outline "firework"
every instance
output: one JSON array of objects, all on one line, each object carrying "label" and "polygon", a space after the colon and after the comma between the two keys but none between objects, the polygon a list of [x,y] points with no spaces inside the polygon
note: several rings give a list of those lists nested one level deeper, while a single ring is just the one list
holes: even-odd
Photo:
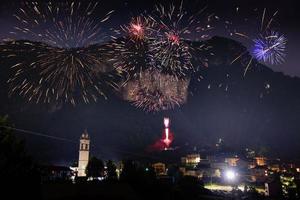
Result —
[{"label": "firework", "polygon": [[14,27],[12,34],[16,34],[19,38],[32,39],[43,42],[52,46],[62,48],[74,48],[86,46],[100,42],[103,38],[102,29],[101,30],[102,23],[108,20],[113,11],[108,12],[103,18],[96,17],[95,13],[98,3],[92,3],[84,4],[81,2],[64,1],[60,2],[50,2],[44,3],[28,1],[24,3],[23,7],[20,8],[14,16],[19,21],[19,25]]},{"label": "firework", "polygon": [[[195,15],[189,15],[183,8],[183,1],[179,6],[171,5],[169,7],[165,7],[161,5],[155,7],[155,11],[149,17],[153,24],[151,33],[151,37],[152,41],[149,47],[151,53],[152,59],[152,66],[153,66],[159,69],[164,73],[168,73],[179,77],[183,77],[193,69],[192,58],[192,48],[189,41],[191,37],[204,39],[208,37],[207,31],[211,29],[210,25],[206,23],[201,23],[197,21]],[[198,14],[202,13],[206,9],[201,9]],[[211,16],[209,16],[206,21],[206,22],[210,21]],[[195,35],[191,36],[191,33],[195,33]]]},{"label": "firework", "polygon": [[187,90],[189,81],[184,79],[178,79],[177,77],[160,73],[158,70],[149,70],[141,73],[141,75],[137,78],[128,82],[126,86],[123,89],[124,100],[125,99],[131,102],[135,106],[149,112],[156,112],[162,110],[166,110],[174,108],[175,106],[179,106],[185,103],[187,98]]},{"label": "firework", "polygon": [[127,32],[130,37],[134,39],[132,40],[141,40],[145,39],[145,35],[148,28],[148,24],[147,19],[141,16],[138,17],[134,18],[133,18],[129,25],[130,26],[125,27],[125,32]]},{"label": "firework", "polygon": [[[138,77],[143,70],[158,70],[163,73],[177,76],[179,78],[184,78],[187,74],[192,72],[193,68],[192,61],[192,51],[191,42],[187,40],[193,31],[194,35],[191,37],[194,39],[199,37],[202,39],[208,38],[207,31],[211,29],[211,27],[208,23],[213,15],[208,16],[205,23],[201,23],[195,19],[195,16],[188,15],[186,11],[183,10],[183,5],[182,1],[180,5],[170,5],[168,8],[161,5],[156,6],[152,14],[146,16],[142,15],[134,18],[126,25],[115,31],[116,35],[113,36],[113,44],[111,45],[115,56],[114,61],[114,65],[117,70],[128,72],[129,77]],[[204,12],[205,8],[196,13],[200,14]]]},{"label": "firework", "polygon": [[252,53],[257,60],[272,64],[272,65],[276,64],[280,64],[284,62],[285,54],[285,50],[287,41],[285,37],[277,32],[272,31],[271,33],[254,40],[254,48]]},{"label": "firework", "polygon": [[[33,60],[29,60],[25,58],[12,67],[13,75],[9,80],[11,90],[11,94],[16,93],[37,103],[42,102],[49,103],[53,101],[71,102],[74,106],[78,97],[86,103],[93,101],[97,101],[99,95],[105,96],[102,89],[104,84],[112,86],[115,85],[112,80],[106,78],[102,79],[107,70],[106,66],[103,62],[103,56],[98,48],[94,51],[89,49],[97,48],[94,45],[102,40],[103,36],[101,27],[102,23],[108,20],[113,11],[108,12],[103,18],[98,18],[93,15],[98,3],[90,3],[85,5],[81,2],[49,2],[45,3],[33,2],[25,2],[23,7],[14,15],[20,24],[14,28],[14,33],[18,38],[33,40],[37,42],[15,42],[11,43],[13,49],[22,49],[25,45],[33,54]],[[14,55],[20,57],[21,52]]]},{"label": "firework", "polygon": [[[10,68],[12,68],[12,77],[7,81],[10,85],[10,94],[14,94],[16,93],[32,102],[39,103],[48,103],[61,101],[65,102],[69,102],[75,105],[77,101],[82,101],[89,104],[92,101],[96,102],[99,95],[106,97],[102,90],[107,86],[116,87],[116,85],[113,80],[109,75],[110,71],[104,68],[105,64],[100,62],[98,58],[87,50],[83,49],[70,50],[60,49],[48,46],[42,43],[36,43],[17,41],[12,44],[7,45],[14,48],[12,49],[5,49],[11,54],[8,56],[21,61]],[[22,55],[29,50],[31,51],[28,55]],[[23,51],[19,49],[23,47]]]},{"label": "firework", "polygon": [[113,50],[114,57],[113,59],[114,67],[119,71],[125,71],[130,77],[134,75],[134,77],[138,75],[140,71],[147,69],[151,66],[149,66],[150,58],[148,48],[150,42],[148,37],[149,33],[148,33],[150,25],[149,21],[146,17],[142,16],[135,17],[137,18],[132,18],[131,22],[127,25],[121,26],[119,30],[115,30],[116,35],[112,36],[112,44],[110,45]]},{"label": "firework", "polygon": [[[248,58],[248,63],[245,68],[244,77],[251,66],[251,65],[254,58],[267,64],[273,65],[282,63],[284,62],[286,45],[287,41],[285,37],[274,30],[273,24],[275,16],[278,14],[278,11],[274,12],[272,16],[268,18],[266,7],[262,13],[261,17],[258,21],[256,35],[258,35],[255,39],[246,33],[240,32],[234,29],[234,33],[230,32],[231,35],[236,35],[245,39],[251,42],[252,50],[252,54],[253,58]],[[249,57],[246,50],[245,52],[240,53],[237,57],[233,59],[232,63],[236,62],[236,61],[245,57]]]}]

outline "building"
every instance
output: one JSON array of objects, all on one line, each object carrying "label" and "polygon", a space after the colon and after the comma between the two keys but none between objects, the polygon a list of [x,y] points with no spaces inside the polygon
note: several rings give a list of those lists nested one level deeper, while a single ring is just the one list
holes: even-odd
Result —
[{"label": "building", "polygon": [[181,158],[182,165],[183,164],[187,166],[196,167],[200,161],[200,154],[190,154],[186,155],[187,156]]},{"label": "building", "polygon": [[268,167],[268,169],[274,172],[275,172],[279,173],[281,169],[280,166],[280,164],[269,164]]},{"label": "building", "polygon": [[85,130],[83,134],[81,136],[80,141],[79,152],[78,169],[78,177],[85,177],[86,175],[86,169],[89,159],[90,140],[89,136],[86,130]]},{"label": "building", "polygon": [[236,155],[236,157],[229,157],[225,158],[225,163],[229,163],[227,164],[232,167],[236,167],[237,165],[237,161],[238,163],[239,159]]},{"label": "building", "polygon": [[249,169],[250,173],[251,181],[253,182],[257,182],[261,183],[266,182],[266,181],[268,177],[268,175],[267,170],[268,170],[266,166],[257,166],[254,168]]},{"label": "building", "polygon": [[246,169],[250,169],[255,167],[256,166],[253,161],[254,160],[250,159],[245,158],[247,159],[240,158],[237,162],[237,167],[244,170]]},{"label": "building", "polygon": [[266,161],[266,157],[259,156],[261,157],[255,157],[256,165],[259,166],[265,166],[267,164]]},{"label": "building", "polygon": [[152,165],[157,176],[158,175],[166,175],[166,165],[164,163],[158,162],[159,163],[155,163]]},{"label": "building", "polygon": [[224,162],[213,162],[209,165],[211,165],[211,168],[221,170],[219,171],[224,171],[228,169],[228,164]]}]

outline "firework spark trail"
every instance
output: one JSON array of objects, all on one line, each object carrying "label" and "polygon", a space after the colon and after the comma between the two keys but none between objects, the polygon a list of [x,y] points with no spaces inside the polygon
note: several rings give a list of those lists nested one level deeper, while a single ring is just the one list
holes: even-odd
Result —
[{"label": "firework spark trail", "polygon": [[248,70],[249,70],[249,66],[250,67],[253,60],[253,58],[251,58],[246,67],[244,71],[243,77],[244,76],[245,77]]},{"label": "firework spark trail", "polygon": [[120,29],[115,30],[115,34],[112,38],[112,43],[110,46],[114,53],[114,58],[112,59],[114,67],[118,70],[127,73],[129,79],[132,75],[134,77],[138,76],[140,72],[149,68],[150,68],[150,58],[148,48],[150,42],[149,37],[149,27],[151,26],[149,20],[142,15],[131,19],[130,24],[121,26]]},{"label": "firework spark trail", "polygon": [[[114,63],[114,67],[118,70],[127,72],[129,75],[121,86],[123,93],[125,99],[131,102],[135,106],[149,112],[153,112],[170,109],[176,106],[179,106],[185,102],[187,94],[187,89],[189,81],[186,80],[187,73],[193,69],[191,61],[192,57],[192,48],[188,40],[191,33],[197,33],[202,40],[208,37],[207,31],[211,29],[210,19],[213,15],[208,16],[205,23],[201,23],[193,16],[187,14],[183,9],[183,2],[179,5],[170,5],[168,8],[161,5],[156,6],[152,14],[146,16],[142,15],[134,18],[126,25],[121,26],[119,29],[115,30],[115,34],[112,38],[112,43],[110,46],[115,56],[112,60]],[[205,7],[196,14],[203,14],[207,7]],[[192,38],[196,37],[193,34]]]},{"label": "firework spark trail", "polygon": [[[108,78],[99,79],[105,72],[101,50],[92,52],[86,48],[103,40],[102,23],[108,20],[113,11],[108,12],[103,18],[98,18],[94,16],[95,10],[99,3],[89,3],[85,5],[81,2],[73,2],[66,1],[62,2],[50,2],[46,3],[30,2],[25,2],[23,7],[14,15],[20,24],[14,28],[14,34],[18,37],[38,41],[33,43],[29,42],[15,42],[9,43],[13,46],[8,51],[12,52],[17,50],[14,57],[23,57],[22,61],[12,67],[12,76],[9,80],[11,94],[18,94],[36,103],[58,101],[68,102],[75,105],[77,101],[82,101],[89,104],[92,101],[96,102],[99,96],[105,96],[102,89],[103,85],[110,86],[115,86],[116,84]],[[23,48],[29,48],[34,60],[28,60],[22,55],[25,51],[18,51]]]},{"label": "firework spark trail", "polygon": [[274,12],[274,13],[272,17],[269,21],[265,29],[266,32],[270,27],[273,21],[275,16],[277,15],[278,11]]},{"label": "firework spark trail", "polygon": [[261,21],[261,29],[259,30],[263,31],[264,20],[265,18],[266,8],[264,8],[264,9]]},{"label": "firework spark trail", "polygon": [[[18,92],[19,95],[26,97],[31,101],[49,103],[52,101],[57,101],[63,99],[72,103],[75,104],[74,90],[78,87],[81,89],[77,92],[81,94],[82,99],[85,103],[89,103],[91,98],[94,102],[98,99],[96,94],[104,95],[101,90],[101,82],[98,78],[99,74],[96,70],[104,70],[97,67],[101,64],[99,60],[94,58],[92,54],[83,50],[78,50],[75,52],[71,52],[50,47],[40,46],[38,50],[37,44],[32,44],[33,48],[31,49],[32,57],[37,57],[33,60],[23,59],[22,62],[12,66],[13,71],[18,72],[8,81],[11,86],[11,93]],[[113,86],[115,84],[108,79],[105,84],[110,84]],[[14,47],[19,47],[25,45],[21,42]],[[69,78],[61,78],[65,76]]]},{"label": "firework spark trail", "polygon": [[38,41],[40,41],[59,48],[72,48],[81,47],[96,43],[102,40],[103,34],[101,34],[101,22],[104,22],[108,20],[113,11],[108,12],[103,18],[98,18],[94,16],[95,9],[97,8],[98,3],[90,3],[86,6],[79,2],[78,3],[66,1],[56,3],[50,2],[46,3],[30,2],[25,2],[23,7],[14,15],[19,22],[19,26],[14,26],[15,30],[12,34],[17,34],[19,38],[23,36],[26,38],[31,37]]},{"label": "firework spark trail", "polygon": [[241,57],[247,53],[247,51],[245,51],[240,54],[230,63],[231,65],[241,58]]},{"label": "firework spark trail", "polygon": [[[192,57],[192,52],[193,50],[188,41],[192,33],[197,33],[201,39],[208,38],[207,31],[213,27],[209,24],[211,16],[207,17],[205,23],[202,23],[198,20],[196,20],[197,15],[189,15],[183,8],[183,0],[180,5],[171,4],[170,6],[166,7],[159,5],[155,7],[155,11],[149,17],[153,24],[151,34],[152,43],[150,43],[149,50],[152,57],[151,61],[152,65],[164,73],[168,73],[180,77],[184,77],[193,70]],[[206,8],[200,10],[198,14],[203,14]]]},{"label": "firework spark trail", "polygon": [[187,98],[187,90],[189,82],[188,80],[179,79],[176,77],[171,75],[161,74],[159,71],[155,70],[153,71],[145,71],[137,78],[128,82],[124,89],[124,98],[129,101],[135,106],[144,110],[148,112],[158,112],[158,111],[171,109],[177,106],[179,106],[185,103]]},{"label": "firework spark trail", "polygon": [[[176,57],[178,54],[169,51],[171,47],[176,51],[183,51],[187,54],[188,59],[185,63],[190,62],[191,56],[188,51],[188,47],[181,38],[175,34],[175,30],[165,31],[163,27],[171,26],[173,23],[173,12],[175,12],[175,5],[169,13],[165,12],[163,7],[161,12],[170,20],[168,26],[165,22],[156,20],[153,15],[145,16],[142,15],[132,19],[130,23],[125,26],[121,26],[121,29],[116,30],[117,36],[114,35],[112,47],[117,52],[114,66],[118,69],[125,70],[131,74],[131,78],[128,78],[126,83],[122,85],[124,98],[132,103],[135,107],[140,108],[148,112],[154,112],[171,109],[184,103],[187,97],[187,89],[189,81],[182,79],[179,80],[177,76],[172,75],[175,71],[178,76],[175,65],[180,66]],[[161,63],[171,68],[167,74],[162,68]],[[163,34],[164,41],[162,41],[159,34]],[[183,14],[181,4],[179,13]],[[179,71],[187,67],[181,66]],[[184,73],[181,73],[182,77],[186,77]],[[120,40],[119,36],[125,35]],[[157,53],[155,56],[153,47]],[[165,53],[166,57],[160,57]],[[185,34],[188,32],[185,29]]]}]

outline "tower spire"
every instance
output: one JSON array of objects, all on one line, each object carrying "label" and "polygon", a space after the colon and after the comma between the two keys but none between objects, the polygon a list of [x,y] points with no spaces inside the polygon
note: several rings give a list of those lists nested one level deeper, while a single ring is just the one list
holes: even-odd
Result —
[{"label": "tower spire", "polygon": [[89,160],[90,141],[90,139],[88,134],[87,129],[85,129],[80,138],[79,154],[78,169],[78,175],[79,177],[83,177],[86,176],[85,170]]}]

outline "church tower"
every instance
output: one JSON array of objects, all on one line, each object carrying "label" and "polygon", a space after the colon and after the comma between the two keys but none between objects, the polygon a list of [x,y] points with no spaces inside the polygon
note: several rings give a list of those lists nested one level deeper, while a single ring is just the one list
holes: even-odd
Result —
[{"label": "church tower", "polygon": [[81,136],[80,140],[79,153],[78,170],[78,177],[82,177],[86,176],[85,170],[89,160],[89,154],[90,144],[90,140],[89,136],[87,132],[87,130],[85,130],[83,134]]}]

